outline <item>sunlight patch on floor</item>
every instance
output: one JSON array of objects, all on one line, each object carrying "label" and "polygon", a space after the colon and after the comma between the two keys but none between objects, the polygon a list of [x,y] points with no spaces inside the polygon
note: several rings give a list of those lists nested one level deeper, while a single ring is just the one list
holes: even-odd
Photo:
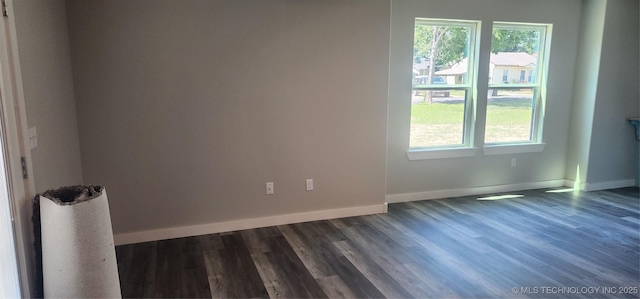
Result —
[{"label": "sunlight patch on floor", "polygon": [[477,198],[477,200],[498,200],[507,199],[520,198],[525,196],[523,195],[507,194],[509,195],[502,195],[492,196]]},{"label": "sunlight patch on floor", "polygon": [[566,188],[562,189],[558,189],[545,191],[548,193],[563,193],[574,192],[575,189],[573,188]]}]

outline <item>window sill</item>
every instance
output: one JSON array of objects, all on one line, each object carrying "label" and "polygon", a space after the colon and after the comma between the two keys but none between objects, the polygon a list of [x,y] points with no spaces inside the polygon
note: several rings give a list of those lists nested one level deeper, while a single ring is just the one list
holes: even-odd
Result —
[{"label": "window sill", "polygon": [[471,157],[475,156],[478,148],[473,148],[465,147],[463,148],[455,148],[433,149],[427,149],[411,150],[407,151],[407,155],[409,160],[416,160],[439,159],[452,158]]},{"label": "window sill", "polygon": [[526,144],[517,144],[495,145],[489,145],[482,148],[484,155],[495,155],[512,154],[527,153],[542,152],[547,144],[544,143],[530,143]]}]

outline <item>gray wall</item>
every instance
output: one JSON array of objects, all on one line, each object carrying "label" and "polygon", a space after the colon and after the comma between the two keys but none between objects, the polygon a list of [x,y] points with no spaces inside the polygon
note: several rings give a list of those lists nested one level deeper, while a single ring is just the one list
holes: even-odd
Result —
[{"label": "gray wall", "polygon": [[639,103],[639,95],[636,86],[639,77],[638,42],[638,0],[608,0],[607,5],[601,56],[599,77],[594,112],[593,127],[591,139],[591,149],[589,153],[589,166],[586,183],[595,183],[620,180],[634,179],[636,174],[636,144],[633,127],[625,120],[629,117],[636,117]]},{"label": "gray wall", "polygon": [[38,147],[31,152],[36,192],[42,192],[52,188],[83,183],[78,130],[76,115],[65,5],[63,0],[21,0],[13,2],[14,8],[17,39],[28,126],[37,128],[38,136]]},{"label": "gray wall", "polygon": [[580,50],[577,54],[576,78],[574,89],[570,128],[569,143],[567,154],[566,178],[579,183],[585,183],[589,162],[589,155],[593,125],[594,109],[596,98],[598,77],[600,76],[600,64],[602,48],[603,32],[606,13],[606,1],[598,0],[585,0],[583,4],[579,45]]},{"label": "gray wall", "polygon": [[[417,193],[441,190],[558,180],[565,179],[565,165],[570,114],[580,19],[581,0],[563,1],[548,0],[542,1],[511,0],[465,1],[405,0],[393,2],[391,26],[391,39],[387,165],[387,194]],[[543,132],[543,140],[547,145],[542,153],[486,156],[480,150],[475,157],[465,158],[409,161],[406,154],[409,146],[410,82],[414,17],[479,20],[483,22],[483,28],[488,28],[493,21],[504,21],[553,23],[545,118]],[[511,157],[517,157],[517,167],[510,168]],[[486,87],[479,86],[478,93],[486,95]],[[486,40],[481,46],[486,50],[490,45]],[[485,29],[485,35],[491,33]]]},{"label": "gray wall", "polygon": [[637,116],[640,104],[640,95],[637,87],[639,75],[638,0],[589,0],[584,2],[580,50],[571,126],[570,146],[567,155],[567,178],[581,183],[592,184],[607,183],[632,180],[637,177],[638,157],[638,144],[634,137],[634,129],[625,118]]},{"label": "gray wall", "polygon": [[[320,210],[383,204],[385,193],[385,146],[390,2],[385,0],[331,1],[247,0],[197,1],[141,0],[137,1],[69,0],[67,4],[69,29],[85,182],[105,185],[109,194],[114,233],[122,233]],[[264,195],[266,181],[275,181],[275,195]],[[306,178],[315,179],[315,192],[305,192]]]}]

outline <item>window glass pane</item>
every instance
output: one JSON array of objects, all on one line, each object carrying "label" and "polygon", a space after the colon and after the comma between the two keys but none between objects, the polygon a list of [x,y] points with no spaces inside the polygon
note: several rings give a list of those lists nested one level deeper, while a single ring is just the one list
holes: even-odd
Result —
[{"label": "window glass pane", "polygon": [[460,145],[464,144],[464,129],[466,100],[466,91],[462,90],[456,90],[446,91],[449,95],[445,96],[444,91],[433,91],[434,93],[431,104],[424,102],[423,98],[426,91],[414,91],[411,113],[411,121],[410,144],[410,148],[423,147],[429,147],[451,145]]},{"label": "window glass pane", "polygon": [[468,62],[471,27],[468,25],[449,25],[449,23],[433,23],[423,19],[416,19],[416,23],[414,31],[413,70],[413,86],[417,87],[436,86],[462,84],[468,84],[469,79],[468,72],[469,66]]},{"label": "window glass pane", "polygon": [[[454,146],[460,146],[465,144],[465,129],[467,93],[471,82],[470,69],[474,63],[468,61],[473,58],[472,43],[472,38],[475,33],[476,22],[432,20],[417,18],[415,24],[414,32],[413,67],[412,83],[410,148]],[[457,87],[457,89],[447,89],[447,87]]]},{"label": "window glass pane", "polygon": [[531,132],[532,124],[533,107],[535,96],[534,89],[495,89],[490,89],[487,106],[487,111],[485,133],[485,143],[496,143],[513,142],[532,141]]},{"label": "window glass pane", "polygon": [[[493,29],[490,60],[490,75],[489,84],[535,84],[539,52],[541,47],[541,34],[543,29],[539,28],[526,28],[499,26],[495,26]],[[528,78],[525,74],[529,74]]]}]

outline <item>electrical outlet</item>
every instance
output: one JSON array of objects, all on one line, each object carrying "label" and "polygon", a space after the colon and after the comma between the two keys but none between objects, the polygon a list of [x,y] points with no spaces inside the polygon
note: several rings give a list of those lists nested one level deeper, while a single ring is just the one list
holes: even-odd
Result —
[{"label": "electrical outlet", "polygon": [[306,179],[306,190],[308,191],[312,191],[314,188],[313,183],[313,179]]},{"label": "electrical outlet", "polygon": [[272,182],[267,182],[266,185],[266,194],[269,195],[274,194],[274,183]]},{"label": "electrical outlet", "polygon": [[516,167],[517,163],[517,159],[514,157],[512,158],[511,159],[511,167]]}]

